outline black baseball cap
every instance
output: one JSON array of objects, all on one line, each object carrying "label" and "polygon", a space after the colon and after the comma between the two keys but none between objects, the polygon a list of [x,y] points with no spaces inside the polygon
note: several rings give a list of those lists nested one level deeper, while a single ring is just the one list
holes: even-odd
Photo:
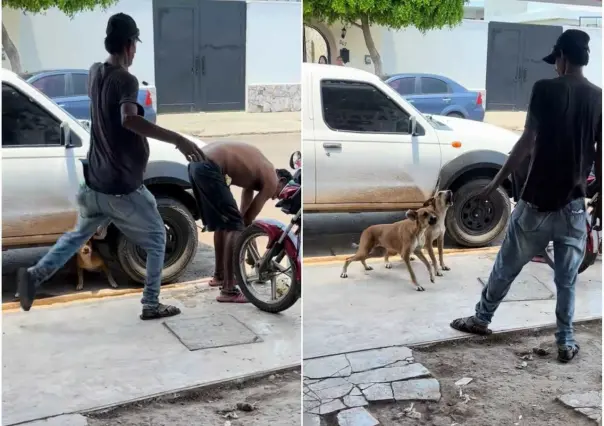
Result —
[{"label": "black baseball cap", "polygon": [[563,32],[558,39],[551,53],[542,59],[547,63],[553,65],[558,57],[562,54],[573,56],[580,52],[585,52],[589,53],[589,46],[590,36],[583,31],[575,29],[570,29]]},{"label": "black baseball cap", "polygon": [[118,13],[111,16],[108,21],[106,32],[107,37],[113,36],[128,39],[134,39],[140,42],[140,32],[133,18],[129,15],[122,13]]}]

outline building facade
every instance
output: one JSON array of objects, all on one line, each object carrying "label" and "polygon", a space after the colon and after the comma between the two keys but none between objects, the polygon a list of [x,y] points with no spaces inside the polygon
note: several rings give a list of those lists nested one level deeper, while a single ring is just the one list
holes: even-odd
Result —
[{"label": "building facade", "polygon": [[[103,43],[107,19],[114,13],[121,12],[132,15],[140,29],[142,42],[137,47],[137,54],[131,71],[140,80],[156,87],[158,112],[236,111],[261,112],[300,111],[300,64],[302,38],[301,31],[291,31],[301,23],[301,2],[277,0],[222,1],[205,0],[123,0],[111,8],[79,13],[71,19],[54,8],[44,14],[30,15],[3,7],[3,21],[11,38],[19,50],[23,72],[59,68],[88,68],[92,63],[104,60],[107,55]],[[3,67],[10,66],[3,54]]]}]

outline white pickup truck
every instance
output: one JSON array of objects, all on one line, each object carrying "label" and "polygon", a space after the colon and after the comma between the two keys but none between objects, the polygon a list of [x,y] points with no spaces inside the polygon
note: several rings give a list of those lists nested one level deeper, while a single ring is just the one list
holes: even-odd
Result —
[{"label": "white pickup truck", "polygon": [[[64,233],[75,225],[77,216],[75,197],[79,184],[83,181],[82,162],[88,151],[90,135],[85,127],[49,98],[11,71],[2,70],[2,250],[52,244]],[[193,260],[197,250],[198,236],[196,221],[199,217],[196,202],[191,192],[187,168],[188,163],[182,154],[169,145],[155,140],[149,140],[150,158],[145,177],[145,184],[156,197],[159,210],[164,220],[167,234],[166,258],[162,278],[163,283],[176,280]],[[126,239],[116,228],[110,225],[101,244],[109,256],[117,259],[124,272],[136,282],[144,282],[146,257],[144,252]],[[185,136],[202,146],[204,142]]]},{"label": "white pickup truck", "polygon": [[303,64],[303,154],[305,171],[303,195],[304,213],[321,212],[362,212],[403,210],[420,207],[436,189],[451,189],[454,193],[454,206],[449,210],[446,221],[449,235],[456,243],[468,247],[486,246],[505,230],[510,213],[511,184],[507,182],[486,203],[473,196],[492,179],[504,163],[518,137],[516,133],[484,123],[450,117],[423,115],[390,87],[373,74],[348,67],[314,64]]}]

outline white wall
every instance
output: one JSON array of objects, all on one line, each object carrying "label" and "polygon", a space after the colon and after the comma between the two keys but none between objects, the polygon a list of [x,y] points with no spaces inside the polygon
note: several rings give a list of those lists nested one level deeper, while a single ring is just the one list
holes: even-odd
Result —
[{"label": "white wall", "polygon": [[444,74],[470,89],[482,90],[485,86],[486,78],[486,67],[488,32],[488,23],[483,21],[464,20],[460,26],[448,29],[429,31],[424,34],[414,28],[396,31],[381,28],[381,52],[385,74],[402,73],[425,73]]},{"label": "white wall", "polygon": [[[7,26],[10,35],[16,39],[24,72],[52,68],[88,68],[95,62],[104,61],[107,56],[104,46],[105,31],[108,18],[115,13],[122,12],[131,15],[135,20],[141,32],[140,38],[144,42],[137,45],[137,55],[130,71],[140,80],[154,85],[154,58],[153,33],[152,0],[124,0],[104,11],[97,9],[96,11],[79,13],[70,19],[57,9],[52,9],[43,14],[34,15],[19,13],[6,14],[3,7],[3,19],[19,19],[19,22],[11,22]],[[12,33],[11,28],[19,32],[16,35]]]},{"label": "white wall", "polygon": [[273,1],[250,1],[247,8],[247,40],[246,63],[246,79],[248,85],[265,84],[300,84],[302,55],[302,6],[300,2]]}]

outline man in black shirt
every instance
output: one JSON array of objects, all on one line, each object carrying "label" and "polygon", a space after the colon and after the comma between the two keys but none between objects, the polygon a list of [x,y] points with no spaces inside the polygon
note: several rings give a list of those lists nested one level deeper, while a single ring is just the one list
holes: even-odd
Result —
[{"label": "man in black shirt", "polygon": [[570,362],[580,350],[574,339],[572,322],[574,313],[576,277],[583,257],[586,240],[586,224],[585,201],[587,179],[595,160],[596,178],[602,179],[602,91],[583,76],[582,70],[589,60],[589,37],[585,32],[572,29],[564,32],[559,38],[551,54],[545,57],[544,61],[555,66],[559,78],[538,81],[533,88],[524,131],[501,170],[480,196],[485,198],[493,191],[530,156],[529,168],[519,201],[513,212],[506,234],[487,284],[473,316],[454,320],[450,325],[459,331],[487,335],[492,332],[488,327],[497,308],[507,293],[512,282],[530,260],[544,251],[551,240],[554,244],[555,256],[555,281],[557,289],[556,315],[557,321],[556,341],[558,345],[558,361]]},{"label": "man in black shirt", "polygon": [[136,23],[130,16],[119,13],[109,18],[106,32],[105,47],[110,56],[105,62],[92,65],[89,74],[89,95],[91,99],[91,134],[88,164],[84,169],[86,184],[81,186],[77,197],[79,208],[78,222],[74,230],[62,236],[46,255],[33,267],[18,271],[18,289],[21,307],[27,312],[33,303],[37,288],[75,255],[82,245],[88,241],[99,228],[112,223],[128,238],[147,252],[147,275],[142,299],[143,309],[140,317],[145,320],[176,315],[180,313],[178,307],[160,304],[159,297],[166,242],[165,228],[154,197],[142,183],[149,156],[149,146],[146,138],[150,137],[175,145],[189,161],[201,161],[207,159],[199,147],[177,133],[162,128],[144,119],[144,110],[137,102],[139,87],[137,79],[127,71],[135,56],[139,33]]}]

